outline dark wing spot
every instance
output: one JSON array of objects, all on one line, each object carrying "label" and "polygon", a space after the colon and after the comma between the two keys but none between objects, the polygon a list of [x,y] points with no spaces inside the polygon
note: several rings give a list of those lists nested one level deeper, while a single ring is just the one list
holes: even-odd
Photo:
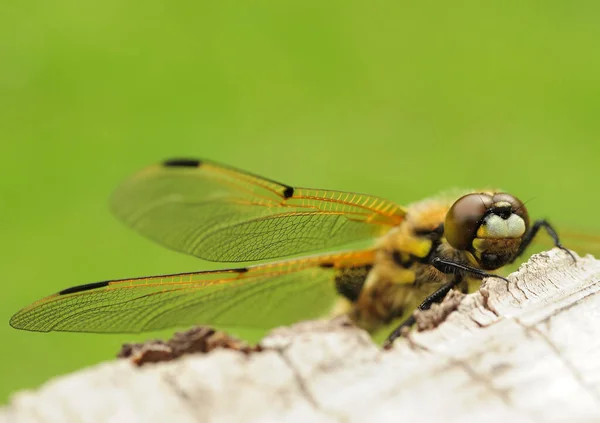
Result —
[{"label": "dark wing spot", "polygon": [[293,196],[294,192],[294,188],[290,186],[287,186],[283,192],[283,195],[285,199],[287,199]]},{"label": "dark wing spot", "polygon": [[334,267],[334,263],[321,263],[320,266],[322,268],[332,268]]},{"label": "dark wing spot", "polygon": [[64,295],[85,291],[100,288],[105,287],[109,285],[109,281],[103,281],[101,282],[97,282],[80,285],[68,288],[63,290],[58,293],[58,295]]},{"label": "dark wing spot", "polygon": [[202,166],[201,165],[201,161],[197,159],[177,158],[173,158],[175,159],[168,159],[163,162],[164,167],[191,167],[193,168]]}]

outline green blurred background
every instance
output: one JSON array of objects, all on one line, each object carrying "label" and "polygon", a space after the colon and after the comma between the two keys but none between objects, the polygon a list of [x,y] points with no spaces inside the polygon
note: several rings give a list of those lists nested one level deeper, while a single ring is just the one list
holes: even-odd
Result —
[{"label": "green blurred background", "polygon": [[14,311],[40,297],[72,285],[103,279],[215,268],[210,264],[156,246],[118,223],[107,211],[107,198],[120,181],[143,166],[171,156],[196,156],[221,161],[295,185],[367,192],[404,204],[452,187],[500,186],[529,201],[530,215],[577,227],[598,230],[598,207],[600,109],[599,2],[511,1],[496,5],[485,2],[305,2],[190,2],[97,0],[7,1],[0,12],[0,188],[1,271],[0,312],[2,351],[0,366],[0,403],[16,390],[35,386],[56,375],[112,358],[122,342],[156,336],[19,333],[7,324]]}]

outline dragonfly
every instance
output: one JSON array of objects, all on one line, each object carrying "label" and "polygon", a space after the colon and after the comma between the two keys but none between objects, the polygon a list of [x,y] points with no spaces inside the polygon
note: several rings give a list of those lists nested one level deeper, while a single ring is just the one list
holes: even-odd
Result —
[{"label": "dragonfly", "polygon": [[[245,264],[223,269],[93,282],[68,288],[35,302],[16,313],[9,322],[16,329],[44,332],[55,331],[113,333],[134,333],[195,325],[265,330],[303,320],[332,316],[346,315],[361,328],[374,333],[398,323],[385,342],[387,347],[415,322],[412,312],[416,309],[424,310],[441,301],[450,290],[472,291],[487,277],[502,277],[496,272],[521,257],[541,229],[547,231],[555,246],[576,259],[561,243],[556,231],[547,220],[530,221],[525,204],[514,195],[494,190],[470,190],[431,197],[404,207],[376,196],[341,191],[294,187],[229,166],[206,160],[177,158],[149,166],[130,177],[114,193],[109,204],[117,218],[142,235],[170,249],[210,261]],[[369,244],[360,248],[338,249],[357,243]]]}]

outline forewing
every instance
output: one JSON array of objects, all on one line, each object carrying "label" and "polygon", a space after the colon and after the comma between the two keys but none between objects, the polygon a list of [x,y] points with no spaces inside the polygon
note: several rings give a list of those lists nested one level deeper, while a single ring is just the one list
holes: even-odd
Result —
[{"label": "forewing", "polygon": [[206,161],[190,160],[171,160],[149,167],[130,178],[113,195],[111,205],[114,212],[120,219],[140,233],[167,247],[211,261],[234,262],[260,260],[326,249],[379,236],[402,221],[405,211],[393,203],[376,197],[346,192],[296,188],[229,167]]},{"label": "forewing", "polygon": [[237,269],[210,271],[101,282],[70,288],[43,299],[23,309],[12,317],[10,324],[17,329],[46,332],[51,331],[95,332],[142,332],[182,326],[199,325],[210,325],[219,327],[265,329],[306,319],[321,317],[327,314],[336,298],[335,275],[342,269],[370,265],[373,261],[373,250],[310,257]]}]

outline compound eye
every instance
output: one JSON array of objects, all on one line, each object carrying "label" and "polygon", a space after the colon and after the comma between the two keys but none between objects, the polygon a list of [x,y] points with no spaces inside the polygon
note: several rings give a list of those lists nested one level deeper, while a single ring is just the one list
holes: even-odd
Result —
[{"label": "compound eye", "polygon": [[469,249],[485,214],[492,206],[494,202],[491,195],[484,193],[468,194],[458,199],[451,207],[446,216],[444,226],[444,235],[451,246],[459,250],[465,250]]}]

